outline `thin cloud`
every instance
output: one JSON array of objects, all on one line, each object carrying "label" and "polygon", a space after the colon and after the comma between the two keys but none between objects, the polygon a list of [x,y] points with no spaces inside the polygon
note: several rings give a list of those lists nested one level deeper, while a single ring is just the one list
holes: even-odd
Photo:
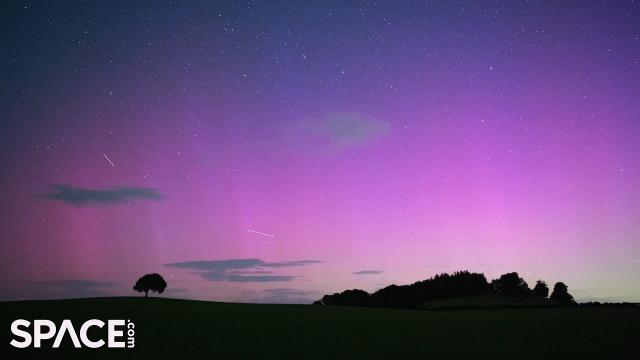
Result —
[{"label": "thin cloud", "polygon": [[37,197],[53,201],[58,201],[77,206],[91,204],[103,204],[120,203],[135,200],[159,200],[164,198],[162,194],[156,189],[150,188],[139,188],[123,186],[99,190],[76,187],[64,184],[55,184],[50,186],[53,192],[38,195]]},{"label": "thin cloud", "polygon": [[252,300],[252,302],[261,303],[269,303],[292,304],[309,304],[313,302],[318,292],[307,290],[302,290],[290,288],[274,288],[272,289],[266,289],[262,291],[263,296]]},{"label": "thin cloud", "polygon": [[381,272],[383,271],[375,270],[362,270],[352,273],[355,275],[375,275],[383,273]]},{"label": "thin cloud", "polygon": [[391,127],[389,123],[379,118],[358,112],[335,112],[321,117],[304,120],[288,127],[289,136],[299,145],[309,147],[312,149],[335,155],[347,151],[351,151],[366,147],[387,136],[391,131]]},{"label": "thin cloud", "polygon": [[291,288],[273,288],[269,289],[265,289],[261,292],[271,295],[286,296],[304,296],[313,294],[317,293],[315,291],[307,290],[302,290]]},{"label": "thin cloud", "polygon": [[227,276],[226,280],[232,282],[282,282],[291,281],[296,278],[295,276],[285,275],[240,275],[232,274]]},{"label": "thin cloud", "polygon": [[170,294],[182,294],[188,292],[188,290],[184,288],[169,288],[164,291],[164,293],[165,295]]},{"label": "thin cloud", "polygon": [[41,286],[49,286],[71,288],[85,288],[108,287],[112,287],[116,284],[112,282],[99,281],[87,280],[69,279],[71,280],[62,280],[40,281],[29,281],[30,284]]},{"label": "thin cloud", "polygon": [[442,264],[428,264],[426,265],[425,266],[425,267],[430,268],[445,268],[446,266]]},{"label": "thin cloud", "polygon": [[249,269],[266,263],[260,259],[250,258],[248,259],[237,259],[215,260],[189,261],[165,264],[165,266],[185,269],[200,270],[209,270],[213,271],[222,270],[224,271],[234,269]]},{"label": "thin cloud", "polygon": [[274,267],[278,268],[281,267],[302,266],[314,264],[321,263],[321,261],[315,260],[301,260],[297,261],[276,262],[270,263],[264,263],[260,266],[265,267]]},{"label": "thin cloud", "polygon": [[107,294],[103,290],[113,288],[117,284],[113,282],[75,279],[70,279],[66,280],[56,280],[34,281],[28,281],[27,285],[32,288],[38,289],[38,291],[47,297],[65,297],[69,298],[80,297],[88,297],[103,296]]},{"label": "thin cloud", "polygon": [[263,268],[280,268],[305,266],[319,263],[322,261],[314,260],[301,260],[278,262],[267,262],[260,259],[252,258],[246,259],[205,260],[180,262],[165,264],[165,266],[169,267],[192,270],[204,279],[211,281],[250,282],[283,282],[295,280],[296,276],[290,275],[272,274],[271,270],[266,270]]},{"label": "thin cloud", "polygon": [[229,273],[238,275],[255,274],[269,274],[273,273],[273,271],[265,270],[237,270],[235,271],[230,271]]}]

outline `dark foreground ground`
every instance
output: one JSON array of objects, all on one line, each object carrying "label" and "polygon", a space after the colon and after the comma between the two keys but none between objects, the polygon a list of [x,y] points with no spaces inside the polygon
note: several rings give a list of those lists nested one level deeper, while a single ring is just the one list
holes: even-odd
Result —
[{"label": "dark foreground ground", "polygon": [[[76,300],[9,302],[0,303],[0,320],[5,335],[1,359],[20,358],[74,358],[225,359],[434,359],[438,358],[461,359],[481,358],[498,359],[634,359],[639,355],[640,334],[640,309],[622,308],[465,310],[447,311],[421,311],[294,305],[269,305],[235,304],[164,299],[124,298],[97,298]],[[70,318],[78,328],[87,319],[130,319],[136,324],[135,349],[75,349],[67,340],[60,349],[51,349],[52,339],[43,344],[49,349],[15,349],[9,346],[11,338],[10,323],[17,318],[54,320],[59,326],[61,319]]]}]

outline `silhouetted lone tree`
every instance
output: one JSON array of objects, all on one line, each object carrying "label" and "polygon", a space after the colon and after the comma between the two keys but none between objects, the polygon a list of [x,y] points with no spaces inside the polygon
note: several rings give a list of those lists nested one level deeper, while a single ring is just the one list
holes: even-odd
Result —
[{"label": "silhouetted lone tree", "polygon": [[517,272],[511,272],[503,275],[498,279],[492,281],[491,284],[498,293],[509,296],[524,296],[529,295],[530,291],[528,285],[524,279],[520,278]]},{"label": "silhouetted lone tree", "polygon": [[133,287],[133,290],[140,292],[144,292],[146,297],[148,297],[148,292],[151,291],[157,292],[158,294],[162,293],[165,289],[167,285],[165,281],[162,276],[156,273],[147,274],[138,279],[136,283]]},{"label": "silhouetted lone tree", "polygon": [[535,297],[546,298],[547,298],[549,293],[549,289],[545,281],[541,280],[538,280],[532,292]]},{"label": "silhouetted lone tree", "polygon": [[573,296],[568,293],[568,289],[567,285],[562,282],[557,282],[554,286],[553,292],[552,293],[550,297],[550,299],[565,303],[571,303],[571,304],[575,303]]}]

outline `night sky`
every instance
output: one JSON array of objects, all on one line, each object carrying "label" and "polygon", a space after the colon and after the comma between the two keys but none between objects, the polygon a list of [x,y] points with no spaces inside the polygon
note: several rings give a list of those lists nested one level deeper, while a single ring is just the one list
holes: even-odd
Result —
[{"label": "night sky", "polygon": [[135,295],[130,287],[143,273],[160,272],[169,283],[165,296],[225,301],[310,302],[326,294],[354,287],[372,291],[393,283],[406,284],[441,273],[464,269],[485,273],[489,279],[517,270],[532,286],[536,279],[565,282],[577,300],[640,301],[640,2],[589,1],[237,1],[151,2],[107,1],[4,1],[0,7],[0,299]]}]

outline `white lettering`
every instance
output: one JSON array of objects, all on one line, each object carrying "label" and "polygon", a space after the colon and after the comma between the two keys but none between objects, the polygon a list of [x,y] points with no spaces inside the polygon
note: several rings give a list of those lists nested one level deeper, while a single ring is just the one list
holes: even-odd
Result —
[{"label": "white lettering", "polygon": [[64,336],[65,332],[68,332],[70,336],[75,348],[81,348],[80,342],[73,326],[70,320],[64,319],[55,339],[52,348],[58,348]]},{"label": "white lettering", "polygon": [[125,326],[125,320],[108,320],[108,348],[125,348],[125,341],[116,341],[115,338],[123,336],[123,331],[119,330],[115,330],[115,326]]},{"label": "white lettering", "polygon": [[[56,326],[52,321],[48,320],[34,320],[34,348],[41,348],[41,340],[52,339],[56,332]],[[41,332],[43,327],[47,327],[48,331],[45,333]]]},{"label": "white lettering", "polygon": [[80,337],[84,345],[90,348],[98,348],[104,345],[104,340],[94,341],[96,342],[90,340],[87,335],[87,332],[90,327],[95,326],[102,328],[104,326],[104,322],[96,319],[92,319],[85,322],[82,326],[80,330]]},{"label": "white lettering", "polygon": [[28,328],[32,324],[28,321],[23,319],[19,319],[12,322],[11,327],[12,332],[15,336],[20,337],[24,339],[23,341],[17,341],[14,339],[11,340],[10,344],[17,348],[25,348],[31,345],[32,339],[31,335],[26,331],[20,329],[19,327],[22,326]]}]

